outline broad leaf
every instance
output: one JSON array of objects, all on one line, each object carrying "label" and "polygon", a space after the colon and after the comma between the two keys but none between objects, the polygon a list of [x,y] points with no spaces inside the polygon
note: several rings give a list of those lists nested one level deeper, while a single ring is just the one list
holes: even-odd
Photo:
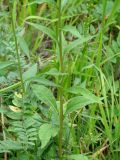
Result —
[{"label": "broad leaf", "polygon": [[23,78],[24,80],[31,79],[29,78],[35,77],[35,76],[37,73],[37,64],[35,64],[30,67],[28,69],[25,73],[24,71]]},{"label": "broad leaf", "polygon": [[85,106],[90,104],[93,103],[92,101],[82,96],[78,96],[73,98],[72,98],[68,101],[66,110],[65,115],[77,110],[78,109],[85,107]]},{"label": "broad leaf", "polygon": [[61,87],[60,86],[49,80],[44,78],[35,78],[33,79],[32,80],[32,81],[37,83],[40,84],[47,86],[57,87]]},{"label": "broad leaf", "polygon": [[59,130],[57,126],[50,124],[46,124],[48,123],[44,124],[40,127],[39,132],[39,136],[41,143],[41,148],[44,148],[50,140],[51,138],[56,136],[57,135]]},{"label": "broad leaf", "polygon": [[24,38],[25,37],[19,36],[18,39],[19,44],[25,55],[29,58],[29,49],[27,44]]},{"label": "broad leaf", "polygon": [[97,103],[101,103],[101,102],[100,98],[96,96],[87,89],[80,86],[76,86],[72,87],[67,91],[74,94],[80,94],[86,98],[92,101]]},{"label": "broad leaf", "polygon": [[37,98],[50,107],[51,107],[55,110],[57,111],[57,106],[56,101],[51,91],[46,87],[42,85],[39,85],[36,84],[32,85],[32,87],[33,91]]}]

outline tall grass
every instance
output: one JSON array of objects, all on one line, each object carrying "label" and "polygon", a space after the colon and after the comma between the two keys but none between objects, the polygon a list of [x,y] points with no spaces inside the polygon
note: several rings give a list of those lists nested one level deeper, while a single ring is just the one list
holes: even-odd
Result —
[{"label": "tall grass", "polygon": [[[14,37],[15,45],[16,53],[18,64],[18,70],[20,75],[20,79],[22,87],[22,93],[25,93],[25,89],[23,80],[22,71],[21,65],[19,52],[18,47],[18,43],[16,33],[16,26],[15,28],[16,21],[14,20],[17,20],[13,17],[16,15],[14,15],[16,11],[15,8],[17,7],[13,8],[15,7],[11,7],[10,3],[9,5],[11,18],[12,25],[12,29]],[[15,6],[16,4],[15,3],[17,2],[14,2]]]},{"label": "tall grass", "polygon": [[[58,0],[58,40],[59,52],[59,56],[60,72],[62,73],[64,72],[63,57],[63,53],[62,38],[62,10],[61,6],[62,4],[61,0]],[[60,160],[62,160],[62,156],[63,148],[62,150],[63,144],[63,122],[64,118],[63,113],[63,93],[64,95],[63,91],[62,87],[63,89],[63,85],[62,82],[63,84],[63,79],[60,80],[61,87],[59,91],[59,95],[60,107],[60,119],[59,117],[60,121],[60,126],[59,141],[59,154]]]},{"label": "tall grass", "polygon": [[[1,133],[4,138],[0,143],[0,152],[4,154],[5,159],[41,159],[80,160],[119,160],[120,152],[120,127],[119,123],[120,119],[120,92],[119,75],[117,80],[115,77],[115,66],[120,60],[120,35],[118,18],[120,14],[119,10],[120,6],[119,0],[112,1],[110,0],[95,1],[71,0],[67,1],[59,0],[56,1],[52,0],[34,1],[13,1],[9,4],[2,1],[1,7],[6,7],[6,10],[0,12],[0,22],[1,20],[0,30],[2,34],[0,44],[0,95],[2,100],[0,112],[2,116],[2,126],[5,125]],[[24,95],[24,98],[21,98],[21,88]],[[17,66],[18,70],[16,70],[16,63],[13,62],[17,59]],[[4,31],[8,27],[9,33]],[[6,24],[6,28],[2,27]],[[15,52],[16,57],[13,56]],[[19,32],[20,36],[16,33]]]}]

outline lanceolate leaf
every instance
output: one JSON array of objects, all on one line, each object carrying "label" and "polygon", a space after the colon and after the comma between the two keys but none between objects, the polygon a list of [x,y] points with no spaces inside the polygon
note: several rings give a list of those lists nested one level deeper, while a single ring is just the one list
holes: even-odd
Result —
[{"label": "lanceolate leaf", "polygon": [[56,41],[56,36],[55,32],[51,29],[40,24],[33,23],[29,22],[25,22],[28,24],[39,30],[44,33],[48,35],[52,40]]},{"label": "lanceolate leaf", "polygon": [[64,53],[68,53],[73,49],[78,46],[83,44],[83,43],[87,42],[93,38],[93,36],[89,36],[87,37],[82,37],[78,39],[73,41],[74,42],[69,43],[69,45],[64,49]]},{"label": "lanceolate leaf", "polygon": [[56,101],[51,91],[46,87],[42,85],[39,85],[35,84],[31,86],[33,87],[32,88],[34,93],[38,99],[50,107],[52,107],[56,112],[57,110],[57,106]]},{"label": "lanceolate leaf", "polygon": [[97,103],[101,103],[101,102],[100,98],[96,96],[87,89],[80,86],[76,86],[72,87],[67,91],[74,94],[77,94],[81,95],[90,100]]},{"label": "lanceolate leaf", "polygon": [[28,4],[28,5],[37,4],[47,3],[52,5],[56,3],[55,2],[54,0],[34,0],[34,1]]},{"label": "lanceolate leaf", "polygon": [[82,37],[79,32],[75,26],[67,25],[64,27],[63,26],[63,30],[67,32],[69,32],[76,37],[81,38],[82,38]]},{"label": "lanceolate leaf", "polygon": [[32,79],[32,81],[42,85],[56,87],[60,87],[60,85],[56,84],[53,82],[47,79],[43,78],[36,78],[36,77]]},{"label": "lanceolate leaf", "polygon": [[68,101],[66,110],[65,115],[77,110],[86,106],[87,105],[92,104],[90,103],[94,103],[94,102],[82,96],[77,96],[73,98],[72,98]]},{"label": "lanceolate leaf", "polygon": [[8,61],[3,61],[5,62],[0,62],[0,70],[6,69],[7,68],[14,64],[13,60],[12,62]]},{"label": "lanceolate leaf", "polygon": [[19,36],[18,39],[19,44],[25,55],[29,58],[30,57],[29,54],[29,49],[27,44],[24,38],[25,37]]},{"label": "lanceolate leaf", "polygon": [[67,157],[69,160],[91,160],[89,159],[88,158],[88,157],[81,154],[76,154],[78,155],[71,155]]},{"label": "lanceolate leaf", "polygon": [[18,88],[20,85],[21,87],[21,82],[17,82],[19,83],[15,83],[15,84],[2,89],[0,89],[0,94],[2,94],[11,90]]}]

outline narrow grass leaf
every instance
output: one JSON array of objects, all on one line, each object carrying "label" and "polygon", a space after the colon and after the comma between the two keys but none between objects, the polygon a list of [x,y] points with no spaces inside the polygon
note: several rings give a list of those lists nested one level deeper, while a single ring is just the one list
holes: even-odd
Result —
[{"label": "narrow grass leaf", "polygon": [[36,0],[30,3],[27,4],[29,5],[38,4],[47,3],[52,5],[56,3],[55,2],[54,0]]},{"label": "narrow grass leaf", "polygon": [[0,62],[0,70],[6,69],[7,68],[13,65],[15,63],[13,61],[9,62],[11,61],[3,61],[5,62]]},{"label": "narrow grass leaf", "polygon": [[25,22],[29,25],[30,25],[35,28],[48,35],[52,40],[56,41],[56,36],[55,32],[51,29],[40,24],[33,23],[29,22]]}]

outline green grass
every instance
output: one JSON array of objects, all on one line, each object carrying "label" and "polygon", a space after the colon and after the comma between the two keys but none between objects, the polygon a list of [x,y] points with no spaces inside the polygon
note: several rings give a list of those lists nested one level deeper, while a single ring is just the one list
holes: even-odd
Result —
[{"label": "green grass", "polygon": [[0,159],[9,160],[59,160],[119,160],[120,154],[120,127],[119,123],[120,119],[120,70],[120,19],[120,0],[104,0],[100,1],[94,0],[90,1],[76,0],[49,0],[33,1],[35,0],[5,1],[0,0],[0,5],[0,94],[0,101],[1,105],[0,112],[1,116],[0,129]]}]

